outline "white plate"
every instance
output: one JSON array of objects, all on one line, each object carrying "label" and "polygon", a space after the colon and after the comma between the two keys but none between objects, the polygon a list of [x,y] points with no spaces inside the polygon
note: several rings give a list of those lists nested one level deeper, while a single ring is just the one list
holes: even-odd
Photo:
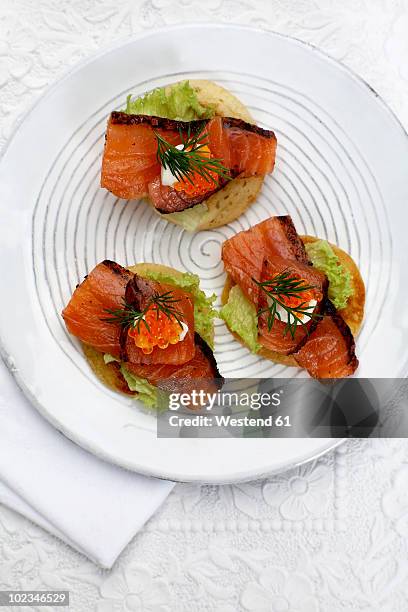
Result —
[{"label": "white plate", "polygon": [[[367,286],[367,316],[356,348],[361,361],[359,376],[404,376],[408,357],[406,234],[408,225],[408,140],[399,122],[369,87],[339,64],[299,41],[243,27],[201,25],[166,29],[147,34],[104,53],[74,69],[43,96],[18,127],[3,156],[0,169],[1,196],[0,259],[2,298],[0,332],[3,352],[18,381],[42,414],[73,440],[102,457],[142,473],[179,480],[222,482],[254,478],[315,457],[337,443],[332,440],[156,440],[155,418],[139,409],[135,402],[112,393],[95,380],[75,341],[67,335],[59,313],[75,286],[95,264],[107,257],[126,265],[139,261],[159,262],[200,274],[204,290],[220,292],[224,280],[219,248],[222,240],[272,214],[291,213],[299,232],[327,238],[350,252],[360,267]],[[122,107],[127,93],[139,94],[154,87],[187,78],[210,78],[229,88],[247,104],[259,125],[275,129],[279,140],[276,170],[266,183],[258,202],[235,223],[217,230],[190,235],[158,218],[145,203],[123,202],[98,187],[106,120],[111,109]],[[298,370],[280,367],[253,355],[236,343],[221,323],[217,325],[216,358],[225,376],[299,376]]]}]

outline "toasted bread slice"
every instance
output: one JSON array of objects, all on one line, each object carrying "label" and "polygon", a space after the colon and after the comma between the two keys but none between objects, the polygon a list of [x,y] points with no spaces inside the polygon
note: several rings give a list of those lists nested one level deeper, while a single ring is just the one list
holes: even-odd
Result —
[{"label": "toasted bread slice", "polygon": [[81,342],[85,357],[94,373],[104,385],[115,391],[128,395],[135,396],[134,392],[130,390],[120,370],[120,364],[116,362],[105,363],[103,354],[92,347]]},{"label": "toasted bread slice", "polygon": [[[347,305],[344,309],[338,311],[349,327],[354,337],[357,336],[360,330],[364,314],[365,294],[365,286],[358,268],[351,256],[334,244],[329,243],[342,264],[350,271],[354,293],[349,299]],[[293,356],[289,355],[284,355],[263,348],[257,354],[274,362],[290,366],[298,366]],[[227,276],[221,299],[223,306],[228,300],[229,292],[234,284],[231,278]],[[308,236],[300,236],[304,244],[312,243],[319,240],[319,238]],[[239,336],[232,332],[235,338],[243,344]]]},{"label": "toasted bread slice", "polygon": [[[263,177],[251,177],[249,178],[237,178],[228,182],[225,187],[211,196],[205,201],[208,211],[204,216],[201,224],[197,227],[196,231],[216,228],[231,222],[240,216],[256,199],[263,183]],[[204,106],[214,105],[217,116],[224,116],[237,118],[253,124],[253,119],[248,110],[232,93],[216,83],[206,80],[190,80],[189,82],[196,92],[200,103]],[[178,220],[179,213],[163,214],[158,213],[164,220],[183,225]]]}]

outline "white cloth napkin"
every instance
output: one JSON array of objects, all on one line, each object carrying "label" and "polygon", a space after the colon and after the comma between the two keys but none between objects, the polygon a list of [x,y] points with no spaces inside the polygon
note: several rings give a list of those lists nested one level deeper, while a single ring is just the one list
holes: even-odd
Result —
[{"label": "white cloth napkin", "polygon": [[67,439],[44,420],[29,403],[18,388],[4,364],[0,358],[0,502],[20,513],[69,544],[105,568],[110,568],[126,545],[163,502],[173,487],[174,483],[144,477],[106,463],[83,450]]}]

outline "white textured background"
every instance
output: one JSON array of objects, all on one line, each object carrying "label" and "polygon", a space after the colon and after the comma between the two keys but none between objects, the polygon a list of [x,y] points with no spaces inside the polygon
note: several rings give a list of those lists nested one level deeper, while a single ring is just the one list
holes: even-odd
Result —
[{"label": "white textured background", "polygon": [[[72,612],[194,611],[234,612],[242,611],[297,612],[408,612],[408,440],[352,441],[316,463],[265,481],[237,486],[209,487],[178,485],[162,509],[128,547],[111,572],[104,572],[34,525],[0,506],[0,589],[70,589]],[[236,22],[271,29],[309,41],[340,60],[364,77],[386,100],[408,129],[408,0],[182,0],[16,0],[0,0],[0,137],[3,144],[16,120],[58,75],[82,58],[111,43],[143,30],[167,24],[197,21]]]}]

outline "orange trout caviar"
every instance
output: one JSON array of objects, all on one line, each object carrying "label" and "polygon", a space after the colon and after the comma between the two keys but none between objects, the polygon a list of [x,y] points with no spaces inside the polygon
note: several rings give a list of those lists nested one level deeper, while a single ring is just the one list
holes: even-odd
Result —
[{"label": "orange trout caviar", "polygon": [[135,345],[141,349],[144,354],[151,354],[155,346],[161,349],[166,349],[171,344],[177,344],[180,340],[180,335],[183,330],[176,318],[173,316],[169,316],[159,309],[153,304],[147,311],[144,317],[144,322],[142,319],[137,326],[129,328],[128,334],[134,341]]},{"label": "orange trout caviar", "polygon": [[[191,197],[192,197],[204,194],[214,189],[218,185],[219,177],[217,173],[212,171],[207,171],[212,180],[205,178],[196,172],[192,173],[189,178],[191,179],[192,183],[185,179],[175,182],[173,186],[176,191],[183,191]],[[200,154],[204,157],[211,158],[211,153],[208,146],[203,146],[200,150]]]},{"label": "orange trout caviar", "polygon": [[[286,306],[290,308],[296,308],[303,304],[307,303],[314,299],[317,300],[316,293],[317,292],[312,289],[308,290],[303,290],[299,292],[299,295],[295,296],[289,296],[276,293],[277,298]],[[280,274],[274,274],[271,279],[271,286],[266,287],[266,289],[271,291],[275,289],[273,283],[274,279],[280,276]],[[290,277],[299,281],[304,285],[308,284],[306,280],[295,274]]]}]

